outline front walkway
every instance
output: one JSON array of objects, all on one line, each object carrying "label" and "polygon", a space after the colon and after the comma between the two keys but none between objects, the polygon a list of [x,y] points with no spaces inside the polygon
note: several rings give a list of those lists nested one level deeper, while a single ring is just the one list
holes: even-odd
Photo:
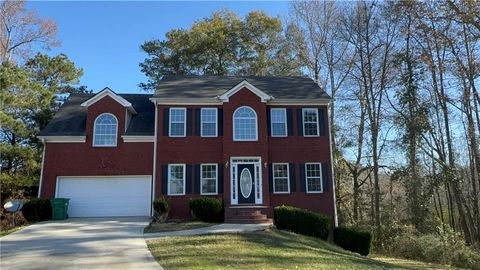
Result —
[{"label": "front walkway", "polygon": [[146,240],[157,238],[175,236],[182,236],[199,235],[210,234],[233,233],[249,232],[265,230],[271,227],[273,224],[229,224],[223,223],[225,224],[221,224],[208,227],[204,227],[195,229],[178,231],[174,231],[154,233],[149,233],[143,234]]},{"label": "front walkway", "polygon": [[113,219],[93,218],[74,218],[63,221],[53,221],[37,223],[6,236],[0,238],[0,269],[4,270],[13,269],[17,270],[26,269],[145,269],[162,269],[160,265],[155,261],[147,247],[143,235],[143,230],[150,220],[147,216],[146,218],[117,218]]}]

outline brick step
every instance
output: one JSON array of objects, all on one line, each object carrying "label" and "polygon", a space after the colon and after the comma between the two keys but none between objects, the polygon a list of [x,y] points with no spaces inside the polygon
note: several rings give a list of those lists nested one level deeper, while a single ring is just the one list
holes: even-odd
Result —
[{"label": "brick step", "polygon": [[265,215],[266,217],[266,214],[262,213],[259,211],[251,212],[239,211],[237,212],[226,212],[226,215],[229,216],[243,216],[247,217],[254,216]]},{"label": "brick step", "polygon": [[227,219],[226,218],[225,223],[238,224],[269,224],[273,223],[273,219],[269,218],[265,218],[265,219],[254,220],[250,219]]},{"label": "brick step", "polygon": [[242,216],[238,215],[240,216],[231,216],[226,218],[229,219],[248,219],[257,220],[269,218],[265,215],[248,216]]}]

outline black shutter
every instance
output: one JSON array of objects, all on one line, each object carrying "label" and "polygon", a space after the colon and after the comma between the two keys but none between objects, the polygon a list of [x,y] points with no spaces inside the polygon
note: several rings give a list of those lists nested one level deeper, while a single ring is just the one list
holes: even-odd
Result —
[{"label": "black shutter", "polygon": [[270,162],[269,167],[269,171],[268,169],[269,175],[269,192],[272,193],[273,193],[274,189],[273,188],[273,166]]},{"label": "black shutter", "polygon": [[303,118],[302,109],[297,109],[297,132],[298,136],[303,136]]},{"label": "black shutter", "polygon": [[301,186],[301,190],[302,192],[306,192],[306,182],[305,169],[305,165],[306,164],[302,163],[300,165],[299,171],[300,169],[300,176]]},{"label": "black shutter", "polygon": [[191,194],[192,192],[192,165],[186,165],[186,174],[185,181],[186,181],[185,188],[186,186],[185,194]]},{"label": "black shutter", "polygon": [[195,164],[194,166],[195,174],[194,189],[194,193],[196,194],[200,194],[201,177],[200,164]]},{"label": "black shutter", "polygon": [[319,130],[320,136],[325,136],[326,134],[326,126],[325,115],[326,109],[324,108],[320,108],[319,111]]},{"label": "black shutter", "polygon": [[267,132],[268,136],[271,136],[271,109],[269,108],[267,108]]},{"label": "black shutter", "polygon": [[217,118],[218,124],[218,132],[217,130],[218,136],[223,136],[223,109],[219,108],[218,111],[218,120]]},{"label": "black shutter", "polygon": [[164,195],[167,195],[168,193],[168,165],[163,165],[161,166],[162,170],[162,181],[161,188],[162,192],[160,192]]},{"label": "black shutter", "polygon": [[218,192],[219,194],[223,193],[224,179],[224,165],[222,164],[218,164]]},{"label": "black shutter", "polygon": [[329,182],[329,167],[328,163],[323,163],[321,164],[322,168],[322,178],[323,192],[328,192]]},{"label": "black shutter", "polygon": [[169,108],[164,108],[163,119],[163,135],[165,136],[169,136]]},{"label": "black shutter", "polygon": [[290,192],[295,192],[296,190],[296,178],[295,169],[295,165],[294,163],[290,163],[289,166],[289,172],[290,188]]},{"label": "black shutter", "polygon": [[287,135],[289,136],[293,136],[293,120],[292,109],[288,109],[286,110],[286,114],[287,120],[286,118],[287,124]]},{"label": "black shutter", "polygon": [[195,108],[195,135],[197,136],[201,136],[201,109],[199,108]]},{"label": "black shutter", "polygon": [[194,133],[192,131],[193,115],[193,109],[191,108],[187,108],[186,113],[186,136],[190,136]]}]

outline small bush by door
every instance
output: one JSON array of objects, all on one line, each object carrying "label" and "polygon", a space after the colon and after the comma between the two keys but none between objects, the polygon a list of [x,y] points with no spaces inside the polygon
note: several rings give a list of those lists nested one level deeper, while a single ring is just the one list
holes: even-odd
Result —
[{"label": "small bush by door", "polygon": [[366,257],[369,253],[372,240],[372,236],[370,232],[366,231],[362,231],[354,228],[339,227],[334,229],[334,235],[333,239],[335,244],[343,248],[344,249],[358,253]]},{"label": "small bush by door", "polygon": [[199,220],[205,222],[223,222],[223,203],[221,199],[216,198],[202,197],[198,198],[194,198],[190,200],[189,205],[190,210],[192,215],[194,219]]},{"label": "small bush by door", "polygon": [[274,208],[274,221],[275,225],[278,229],[289,230],[300,234],[312,236],[320,238],[324,240],[328,239],[329,232],[330,222],[328,218],[324,216],[310,211],[305,209],[297,208],[290,206],[279,206]]}]

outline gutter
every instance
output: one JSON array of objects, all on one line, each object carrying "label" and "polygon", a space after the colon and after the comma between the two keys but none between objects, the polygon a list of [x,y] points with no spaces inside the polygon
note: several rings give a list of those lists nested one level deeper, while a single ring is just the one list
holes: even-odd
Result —
[{"label": "gutter", "polygon": [[43,148],[42,155],[42,161],[41,172],[39,182],[38,194],[37,197],[40,198],[41,194],[43,178],[44,170],[45,159],[45,155],[47,144],[45,139],[43,137],[42,141],[44,146]]}]

